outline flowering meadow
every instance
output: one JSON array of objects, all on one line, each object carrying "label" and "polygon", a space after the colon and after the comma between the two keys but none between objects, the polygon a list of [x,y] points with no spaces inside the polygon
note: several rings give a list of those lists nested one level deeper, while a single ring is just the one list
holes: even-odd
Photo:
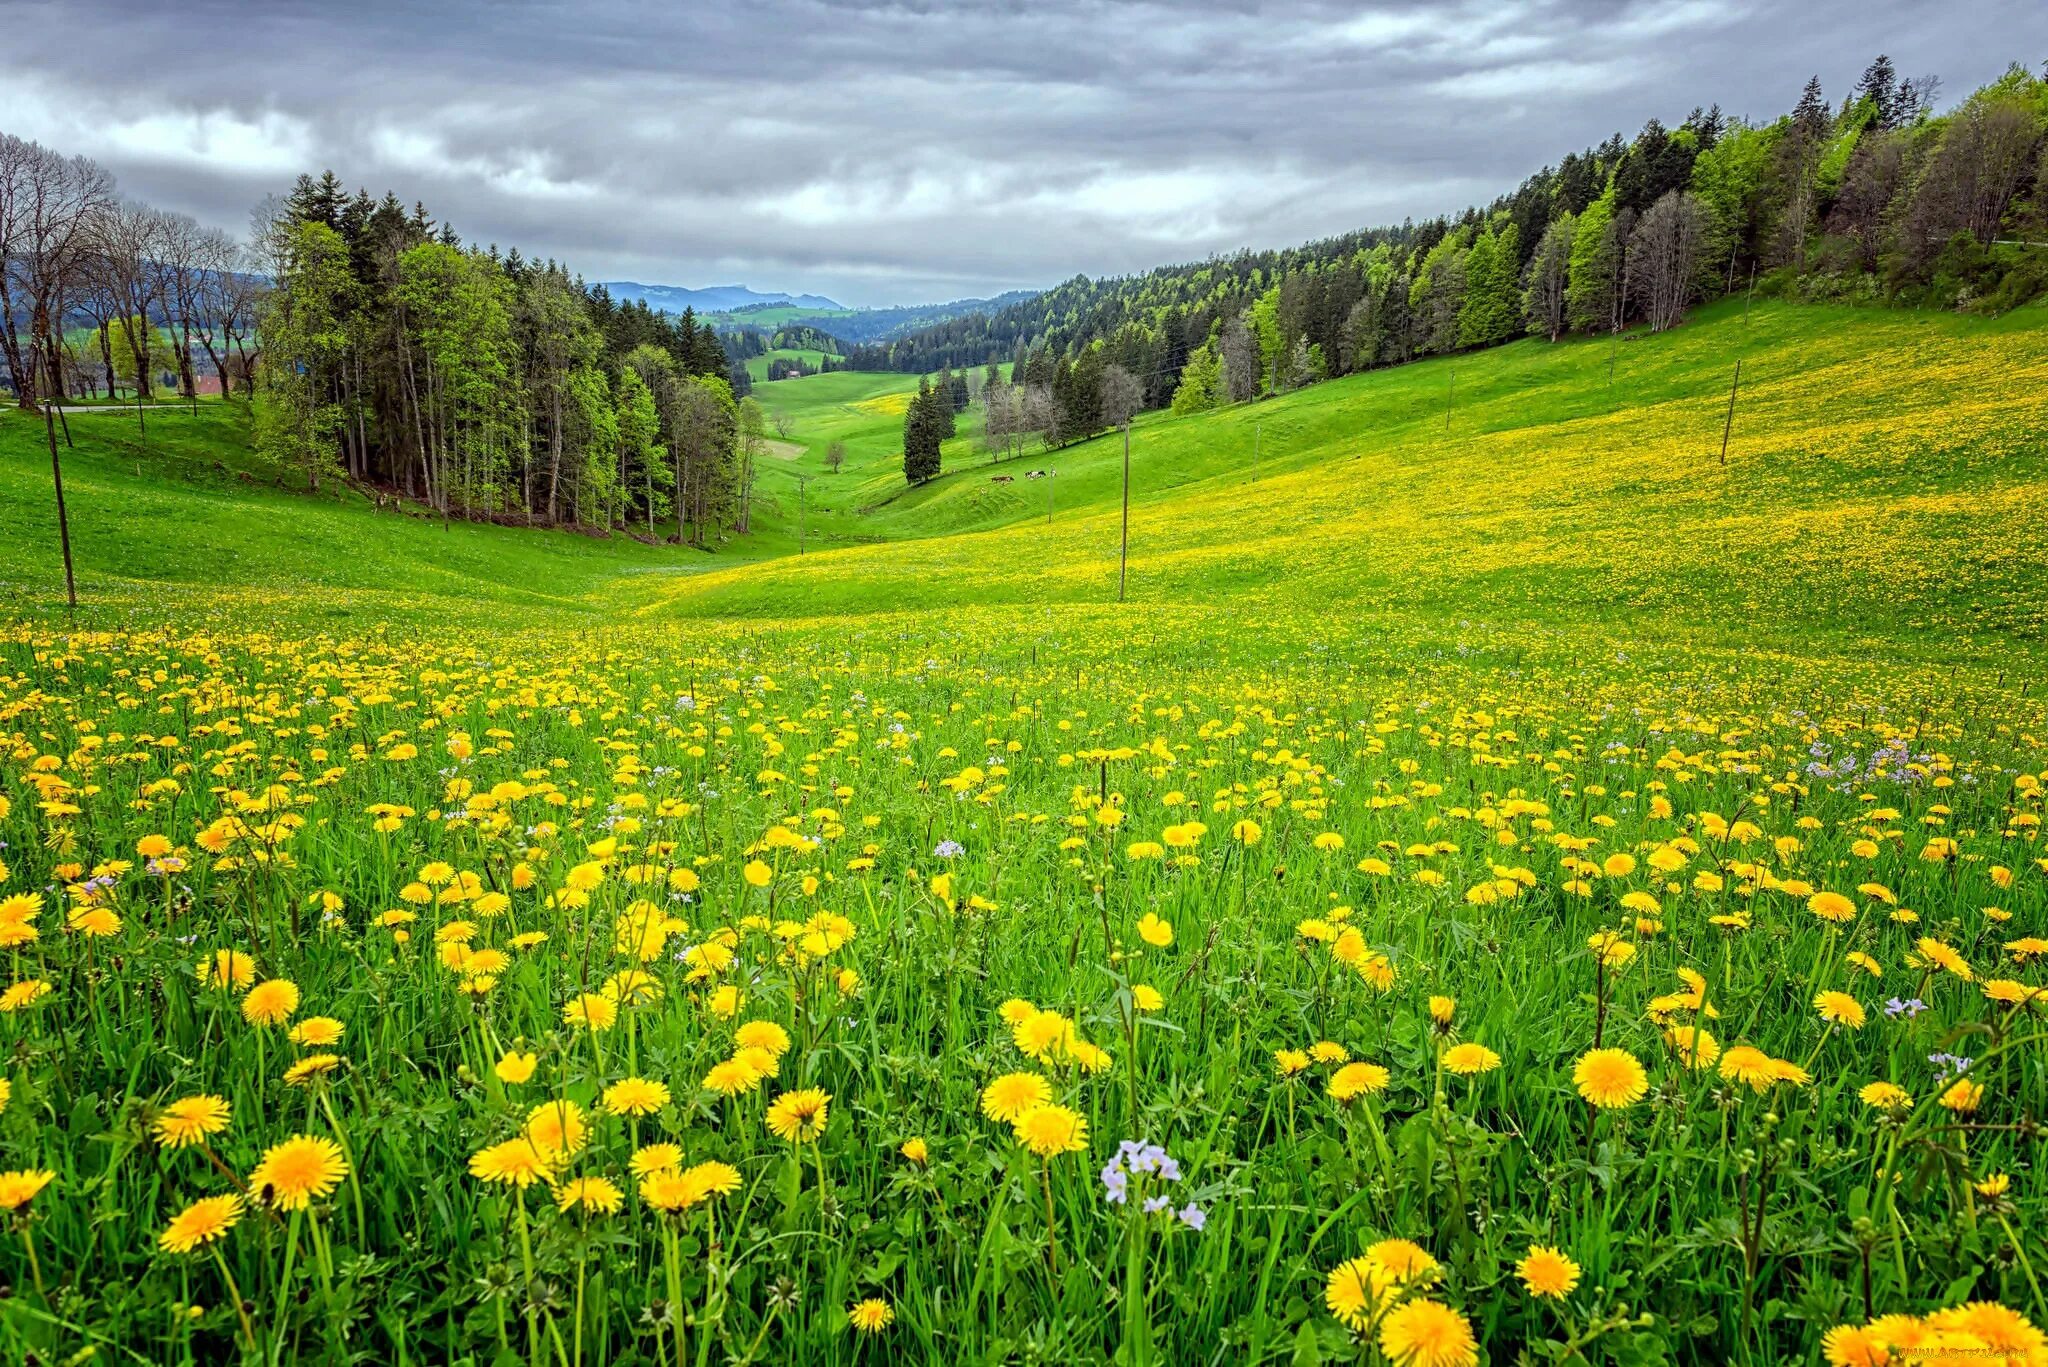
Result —
[{"label": "flowering meadow", "polygon": [[77,627],[26,621],[0,632],[1,1270],[8,1361],[502,1363],[1207,1362],[2048,1363],[2043,1112],[2048,1096],[2048,742],[2022,677],[1732,655],[1500,667],[1483,652],[1428,662],[1297,622],[1246,648],[1224,613],[1149,626],[1103,610],[1061,620],[500,633]]}]

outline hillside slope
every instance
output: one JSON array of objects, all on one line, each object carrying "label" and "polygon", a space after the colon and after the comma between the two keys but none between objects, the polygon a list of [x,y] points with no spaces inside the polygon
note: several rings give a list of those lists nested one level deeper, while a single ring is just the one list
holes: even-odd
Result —
[{"label": "hillside slope", "polygon": [[[1310,601],[1349,616],[1400,610],[1542,624],[1606,621],[1625,637],[1662,623],[1736,642],[1899,637],[1964,657],[2039,638],[2048,555],[2030,531],[2048,505],[2048,449],[2041,394],[2048,383],[2048,314],[2036,307],[1990,322],[1917,312],[1759,306],[1748,319],[1730,303],[1668,334],[1552,345],[1536,342],[1333,381],[1278,400],[1189,417],[1151,416],[1134,428],[1130,597],[1147,607],[1238,600],[1259,611]],[[920,608],[999,603],[1100,603],[1115,596],[1121,442],[1112,436],[1027,462],[1060,469],[1060,513],[1048,528],[1040,489],[964,467],[891,505],[891,525],[986,531],[715,572],[667,584],[665,610],[695,615],[855,613],[896,605],[909,585]],[[1726,466],[1718,453],[1737,361],[1743,372]]]}]

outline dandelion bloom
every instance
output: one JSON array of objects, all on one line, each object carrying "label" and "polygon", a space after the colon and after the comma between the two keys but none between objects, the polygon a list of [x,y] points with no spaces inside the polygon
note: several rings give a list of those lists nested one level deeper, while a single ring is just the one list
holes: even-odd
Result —
[{"label": "dandelion bloom", "polygon": [[1137,1010],[1145,1012],[1155,1012],[1163,1008],[1164,998],[1156,988],[1145,984],[1138,984],[1131,987],[1133,1003]]},{"label": "dandelion bloom", "polygon": [[1806,905],[1810,913],[1823,920],[1833,923],[1840,923],[1853,920],[1856,914],[1856,908],[1853,902],[1843,894],[1831,891],[1819,891],[1808,898]]},{"label": "dandelion bloom", "polygon": [[1532,1245],[1516,1266],[1517,1273],[1532,1296],[1561,1299],[1569,1294],[1580,1281],[1581,1267],[1555,1247]]},{"label": "dandelion bloom", "polygon": [[257,985],[249,991],[242,1004],[242,1014],[251,1025],[268,1026],[284,1023],[296,1010],[300,1001],[300,992],[296,984],[287,979],[271,979]]},{"label": "dandelion bloom", "polygon": [[290,1086],[305,1086],[315,1078],[334,1071],[342,1062],[340,1056],[330,1053],[317,1053],[308,1055],[288,1068],[283,1079]]},{"label": "dandelion bloom", "polygon": [[1148,911],[1137,923],[1138,934],[1146,943],[1158,947],[1167,947],[1173,943],[1174,933],[1173,924]]},{"label": "dandelion bloom", "polygon": [[732,1165],[718,1161],[707,1161],[693,1166],[683,1173],[685,1180],[689,1182],[696,1193],[694,1203],[713,1196],[727,1195],[741,1186],[740,1172]]},{"label": "dandelion bloom", "polygon": [[524,1136],[543,1152],[562,1155],[573,1154],[583,1149],[588,1137],[588,1126],[581,1109],[574,1101],[558,1099],[543,1103],[530,1111],[523,1132]]},{"label": "dandelion bloom", "polygon": [[1043,1104],[1027,1110],[1012,1122],[1014,1136],[1029,1151],[1043,1159],[1065,1153],[1086,1151],[1088,1138],[1086,1119],[1077,1112],[1058,1104]]},{"label": "dandelion bloom", "polygon": [[769,1107],[765,1120],[768,1129],[779,1139],[794,1144],[811,1143],[821,1137],[827,1125],[830,1095],[821,1089],[807,1088],[783,1093]]},{"label": "dandelion bloom", "polygon": [[159,1247],[171,1253],[184,1254],[222,1237],[239,1221],[244,1207],[240,1195],[229,1194],[199,1199],[191,1203],[173,1218],[159,1237]]},{"label": "dandelion bloom", "polygon": [[1348,1102],[1362,1096],[1375,1094],[1385,1089],[1391,1079],[1387,1069],[1381,1065],[1365,1062],[1352,1062],[1338,1069],[1329,1079],[1326,1089],[1331,1098],[1339,1102]]},{"label": "dandelion bloom", "polygon": [[1720,1046],[1710,1033],[1693,1026],[1672,1026],[1664,1032],[1664,1038],[1667,1044],[1688,1067],[1698,1070],[1713,1066],[1720,1053]]},{"label": "dandelion bloom", "polygon": [[1647,1093],[1647,1075],[1642,1064],[1628,1051],[1616,1048],[1602,1048],[1589,1051],[1575,1063],[1573,1081],[1581,1097],[1599,1109],[1624,1108],[1641,1099]]},{"label": "dandelion bloom", "polygon": [[1922,958],[1965,981],[1972,981],[1974,977],[1973,970],[1965,958],[1951,946],[1930,937],[1923,937],[1916,942],[1916,947]]},{"label": "dandelion bloom", "polygon": [[1283,1078],[1291,1077],[1307,1069],[1310,1062],[1309,1056],[1306,1051],[1291,1049],[1274,1050],[1275,1069],[1277,1074]]},{"label": "dandelion bloom", "polygon": [[1031,1108],[1048,1103],[1053,1095],[1050,1084],[1043,1076],[1034,1073],[1014,1072],[998,1077],[984,1088],[981,1097],[981,1110],[988,1119],[999,1122],[1011,1122]]},{"label": "dandelion bloom", "polygon": [[1864,1007],[1851,995],[1838,991],[1822,991],[1814,999],[1814,1004],[1823,1020],[1831,1024],[1840,1024],[1852,1029],[1859,1029],[1866,1023],[1867,1017]]},{"label": "dandelion bloom", "polygon": [[1376,1313],[1381,1299],[1392,1284],[1392,1280],[1380,1266],[1368,1257],[1357,1257],[1340,1264],[1327,1276],[1324,1299],[1326,1306],[1335,1317],[1350,1328],[1363,1330]]},{"label": "dandelion bloom", "polygon": [[565,1212],[578,1208],[604,1214],[614,1214],[622,1207],[623,1196],[618,1186],[604,1177],[582,1177],[562,1184],[555,1193],[558,1210]]},{"label": "dandelion bloom", "polygon": [[910,1162],[920,1165],[927,1163],[929,1158],[929,1149],[926,1140],[921,1137],[912,1137],[904,1142],[899,1149],[901,1156]]},{"label": "dandelion bloom", "polygon": [[0,1209],[14,1211],[25,1205],[55,1178],[54,1172],[47,1170],[14,1170],[0,1173]]},{"label": "dandelion bloom", "polygon": [[619,1115],[640,1116],[653,1113],[670,1103],[670,1089],[660,1082],[634,1077],[629,1077],[607,1087],[603,1094],[603,1106],[606,1111]]},{"label": "dandelion bloom", "polygon": [[1449,996],[1430,996],[1428,1003],[1429,1014],[1437,1024],[1447,1026],[1452,1022],[1456,1009],[1456,998]]},{"label": "dandelion bloom", "polygon": [[531,1078],[537,1065],[537,1055],[533,1053],[523,1053],[508,1050],[494,1066],[494,1074],[503,1082],[510,1084],[522,1084]]},{"label": "dandelion bloom", "polygon": [[1006,1024],[1014,1026],[1039,1011],[1035,1004],[1023,998],[1009,998],[998,1009],[998,1015]]},{"label": "dandelion bloom", "polygon": [[219,950],[208,960],[197,965],[196,976],[202,985],[242,990],[254,982],[255,964],[250,954],[237,950]]},{"label": "dandelion bloom", "polygon": [[851,1307],[848,1313],[848,1320],[851,1327],[857,1331],[868,1334],[878,1333],[889,1325],[894,1319],[894,1311],[886,1301],[875,1298],[868,1298]]},{"label": "dandelion bloom", "polygon": [[4,993],[0,993],[0,1013],[14,1013],[50,995],[53,989],[47,981],[37,978],[20,981],[10,986]]},{"label": "dandelion bloom", "polygon": [[340,1144],[326,1137],[298,1135],[268,1149],[249,1179],[250,1188],[266,1194],[270,1203],[284,1210],[305,1210],[313,1199],[326,1197],[350,1171]]},{"label": "dandelion bloom", "polygon": [[1762,1092],[1778,1079],[1773,1066],[1775,1061],[1761,1050],[1746,1044],[1740,1044],[1725,1050],[1719,1065],[1719,1073],[1724,1079],[1750,1085],[1754,1090]]},{"label": "dandelion bloom", "polygon": [[1822,1339],[1823,1358],[1831,1367],[1888,1367],[1893,1358],[1891,1337],[1876,1326],[1837,1325],[1826,1332]]},{"label": "dandelion bloom", "polygon": [[598,993],[584,993],[565,1005],[563,1015],[566,1023],[583,1027],[601,1033],[615,1025],[618,1017],[618,1006],[615,1000]]},{"label": "dandelion bloom", "polygon": [[735,1058],[722,1061],[709,1069],[702,1080],[703,1088],[729,1096],[736,1095],[754,1090],[766,1075],[749,1060]]},{"label": "dandelion bloom", "polygon": [[1381,1352],[1399,1367],[1477,1367],[1478,1346],[1469,1322],[1457,1311],[1440,1302],[1427,1299],[1412,1300],[1391,1311],[1380,1324],[1379,1345]]},{"label": "dandelion bloom", "polygon": [[1460,1043],[1445,1051],[1443,1058],[1443,1065],[1447,1071],[1460,1075],[1482,1074],[1496,1070],[1501,1064],[1500,1054],[1478,1043]]},{"label": "dandelion bloom", "polygon": [[663,1168],[650,1173],[643,1177],[640,1184],[641,1199],[652,1209],[665,1213],[676,1213],[696,1203],[701,1197],[695,1185],[688,1180],[681,1171],[673,1168]]},{"label": "dandelion bloom", "polygon": [[553,1171],[553,1159],[528,1139],[521,1137],[490,1146],[473,1155],[468,1165],[471,1176],[490,1183],[523,1189],[537,1181],[548,1181]]},{"label": "dandelion bloom", "polygon": [[292,1042],[303,1046],[326,1047],[338,1043],[344,1034],[345,1026],[341,1021],[330,1017],[318,1016],[308,1018],[292,1028],[288,1037]]},{"label": "dandelion bloom", "polygon": [[160,1112],[153,1125],[158,1141],[165,1148],[176,1149],[200,1143],[205,1137],[222,1131],[227,1127],[230,1117],[230,1105],[224,1098],[202,1094],[173,1101]]},{"label": "dandelion bloom", "polygon": [[1880,1081],[1867,1084],[1858,1093],[1860,1100],[1870,1108],[1891,1111],[1903,1111],[1911,1108],[1914,1103],[1911,1095],[1904,1089],[1890,1082]]},{"label": "dandelion bloom", "polygon": [[1063,1051],[1074,1036],[1073,1024],[1062,1014],[1052,1011],[1037,1011],[1012,1027],[1012,1039],[1018,1050],[1033,1059],[1042,1062],[1052,1055]]},{"label": "dandelion bloom", "polygon": [[680,1169],[682,1152],[678,1145],[666,1142],[657,1142],[646,1145],[636,1150],[630,1161],[630,1169],[635,1177],[645,1177],[660,1171]]},{"label": "dandelion bloom", "polygon": [[785,1028],[776,1022],[767,1020],[754,1020],[742,1024],[735,1032],[735,1049],[761,1048],[779,1060],[791,1046],[790,1038]]},{"label": "dandelion bloom", "polygon": [[1965,1078],[1959,1078],[1940,1095],[1939,1104],[1953,1112],[1970,1113],[1978,1109],[1985,1091],[1984,1087]]}]

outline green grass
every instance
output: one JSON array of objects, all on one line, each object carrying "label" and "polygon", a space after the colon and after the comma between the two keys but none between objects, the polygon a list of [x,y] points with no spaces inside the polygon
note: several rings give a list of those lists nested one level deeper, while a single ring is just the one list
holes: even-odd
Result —
[{"label": "green grass", "polygon": [[[1810,1367],[1831,1327],[1991,1301],[2048,1325],[2038,1098],[2048,1094],[2048,1014],[2017,999],[2042,985],[2048,902],[2041,709],[2048,320],[1774,307],[1706,310],[1667,336],[1503,349],[1352,378],[1232,410],[1135,424],[1129,601],[1115,602],[1123,446],[1113,437],[991,466],[965,422],[930,486],[901,485],[901,404],[915,377],[835,373],[776,385],[797,449],[763,462],[758,536],[715,554],[378,512],[351,492],[304,493],[256,460],[232,406],[132,418],[78,416],[65,462],[85,607],[63,614],[40,425],[0,413],[0,864],[11,992],[0,986],[0,1196],[11,1200],[0,1345],[5,1361],[277,1362],[517,1363],[1383,1362],[1325,1299],[1385,1239],[1413,1240],[1436,1270],[1397,1299],[1448,1305],[1494,1360]],[[297,1134],[338,1144],[350,1172],[299,1212],[248,1208],[217,1244],[180,1254],[158,1242],[190,1203],[273,1184],[264,1155]],[[1088,1131],[1074,1151],[1034,1155],[985,1090],[1005,1074],[1033,1075]],[[738,1185],[665,1217],[628,1165],[652,1141],[736,1170]],[[302,1042],[194,970],[230,950],[344,1033]],[[1643,1095],[1595,1113],[1574,1079],[1593,1049],[1623,1049],[1643,1067]],[[1126,1138],[1163,1144],[1182,1170],[1113,1204],[1100,1175]],[[475,1158],[532,1133],[555,1185],[517,1189],[472,1174]],[[794,1147],[768,1130],[770,1103],[808,1087],[831,1095],[823,1135]],[[204,1148],[161,1144],[164,1107],[200,1095],[229,1107]],[[1558,1301],[1532,1296],[1516,1267],[1536,1244],[1570,1257],[1579,1285]],[[669,1098],[629,1119],[602,1099],[628,1076],[663,1083]],[[1337,1059],[1293,1060],[1319,1043],[1386,1071],[1346,1102]],[[560,1208],[573,1178],[615,1182],[617,1213]],[[566,1147],[535,1121],[566,1100],[589,1127]],[[1710,1032],[1720,1060],[1694,1068],[1672,1026]],[[740,1049],[743,1020],[775,1044],[772,1076]],[[1744,380],[1726,466],[1719,439],[1736,360]],[[895,1316],[872,1340],[848,1325],[868,1297]],[[1498,1069],[1461,1076],[1453,1043],[1493,1050]],[[1052,526],[1037,482],[994,478],[1058,468]],[[1876,1081],[1916,1099],[1895,1112],[1858,1099]],[[792,556],[798,475],[814,554]],[[705,1084],[728,1061],[747,1084],[730,1098]],[[1141,1210],[1154,1191],[1207,1223]]]},{"label": "green grass", "polygon": [[[791,348],[774,348],[762,355],[747,358],[746,365],[749,374],[758,386],[768,386],[767,373],[770,362],[777,360],[798,360],[815,369],[820,368],[826,359],[838,360],[838,354],[815,349]],[[762,389],[757,395],[764,403],[772,403],[777,390],[771,387]],[[780,386],[788,381],[774,381],[773,386]]]}]

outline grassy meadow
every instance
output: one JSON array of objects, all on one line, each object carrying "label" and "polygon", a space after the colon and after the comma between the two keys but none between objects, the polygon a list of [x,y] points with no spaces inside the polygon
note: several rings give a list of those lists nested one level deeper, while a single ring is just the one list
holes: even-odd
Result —
[{"label": "grassy meadow", "polygon": [[[738,1363],[2047,1364],[2048,718],[2043,716],[2048,320],[1735,303],[1660,336],[1510,347],[1333,381],[1260,404],[1134,423],[1128,601],[1117,603],[1122,437],[993,463],[964,415],[938,481],[904,489],[899,436],[911,376],[836,373],[763,386],[795,449],[762,462],[758,537],[710,553],[381,512],[352,492],[302,493],[251,457],[239,414],[78,415],[65,467],[83,608],[64,613],[40,424],[0,414],[0,940],[10,960],[0,991],[0,1357],[17,1362]],[[1720,444],[1736,362],[1743,370],[1725,465]]]}]

